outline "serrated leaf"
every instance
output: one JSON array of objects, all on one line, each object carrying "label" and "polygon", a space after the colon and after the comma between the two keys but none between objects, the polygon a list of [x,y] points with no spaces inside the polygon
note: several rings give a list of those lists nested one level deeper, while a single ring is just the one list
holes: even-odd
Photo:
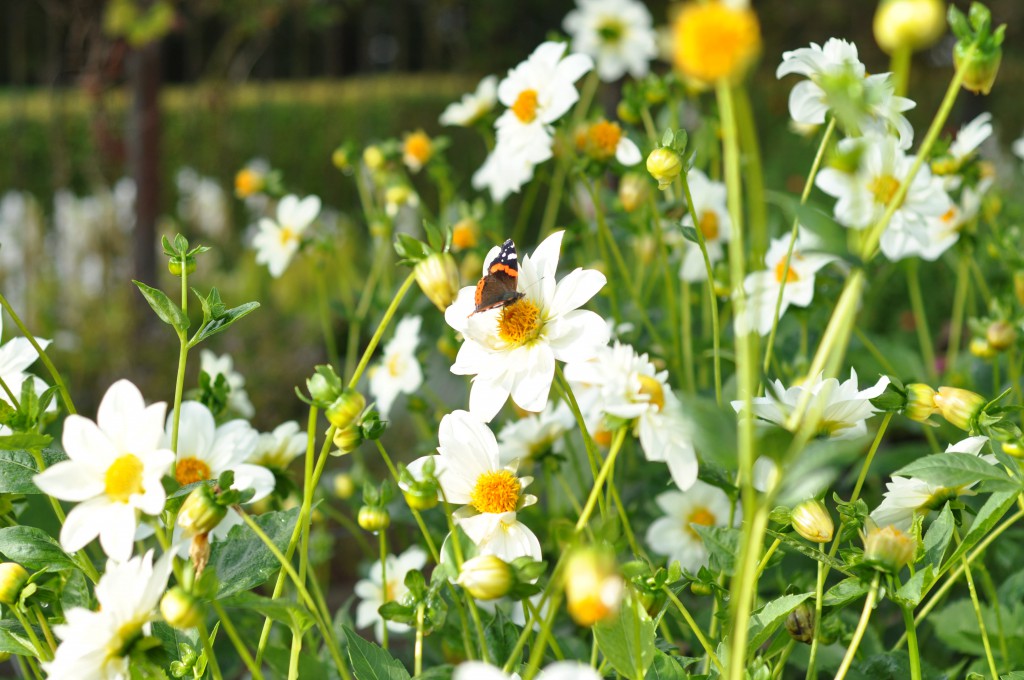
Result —
[{"label": "serrated leaf", "polygon": [[77,568],[75,564],[55,540],[39,528],[27,526],[15,526],[0,529],[0,553],[9,561],[15,562],[32,571],[48,570],[57,571]]},{"label": "serrated leaf", "polygon": [[709,555],[709,562],[713,570],[722,572],[728,575],[733,575],[736,557],[739,551],[739,544],[740,534],[739,529],[730,527],[705,526],[694,524],[690,527],[699,534]]},{"label": "serrated leaf", "polygon": [[[244,525],[239,525],[232,528],[225,540],[212,543],[209,567],[215,568],[221,585],[215,599],[224,598],[253,588],[265,582],[281,567],[278,560],[250,528]],[[286,549],[301,508],[296,507],[286,511],[266,513],[252,518],[283,553]]]},{"label": "serrated leaf", "polygon": [[375,644],[364,639],[348,626],[342,626],[348,643],[348,651],[354,674],[360,680],[408,680],[410,675],[402,664],[383,649]]},{"label": "serrated leaf", "polygon": [[0,653],[6,653],[32,657],[36,657],[30,642],[26,636],[23,628],[16,620],[10,619],[0,620]]},{"label": "serrated leaf", "polygon": [[656,650],[653,661],[645,676],[645,680],[688,680],[691,676],[685,669],[682,663],[673,657],[660,650]]},{"label": "serrated leaf", "polygon": [[631,680],[642,680],[654,658],[655,624],[644,608],[638,605],[634,596],[629,593],[623,600],[617,615],[609,620],[599,622],[592,627],[599,649],[614,669],[622,676]]},{"label": "serrated leaf", "polygon": [[770,601],[752,615],[748,627],[748,651],[752,655],[757,648],[764,644],[785,620],[789,613],[803,602],[814,595],[813,591],[800,594],[786,595]]},{"label": "serrated leaf", "polygon": [[254,311],[260,307],[260,303],[255,301],[251,301],[225,311],[220,316],[213,318],[202,326],[202,327],[189,342],[189,346],[193,346],[225,330],[231,325],[240,319]]},{"label": "serrated leaf", "polygon": [[[511,622],[501,609],[497,609],[494,618],[489,622],[484,631],[485,639],[492,659],[508,660],[515,646],[519,636],[519,631],[516,625]],[[519,654],[511,665],[516,668],[519,663]],[[515,603],[514,606],[522,606],[521,603]]]},{"label": "serrated leaf", "polygon": [[1017,487],[1003,469],[995,466],[972,454],[955,452],[928,455],[915,461],[892,473],[893,476],[912,477],[937,485],[952,488],[961,487],[981,481],[1000,483],[1004,482],[1012,487]]},{"label": "serrated leaf", "polygon": [[149,286],[137,280],[132,281],[139,288],[146,300],[160,319],[173,327],[180,333],[186,332],[190,324],[189,320],[180,307],[172,301],[163,291]]},{"label": "serrated leaf", "polygon": [[[32,482],[33,477],[39,473],[35,459],[30,452],[22,450],[0,450],[0,493],[9,493],[34,495],[43,493]],[[47,468],[67,459],[66,453],[58,449],[45,449],[40,453]]]},{"label": "serrated leaf", "polygon": [[822,603],[823,607],[838,607],[857,600],[866,595],[869,586],[860,579],[855,577],[851,577],[841,581],[827,591],[823,596]]},{"label": "serrated leaf", "polygon": [[948,503],[946,503],[938,516],[925,533],[923,541],[924,551],[924,562],[938,569],[941,565],[943,556],[952,538],[955,522]]},{"label": "serrated leaf", "polygon": [[199,639],[194,628],[187,631],[182,631],[174,628],[162,621],[155,621],[152,625],[152,633],[161,643],[162,648],[171,660],[183,661],[182,652],[182,644],[196,651],[200,647]]},{"label": "serrated leaf", "polygon": [[222,607],[235,608],[253,611],[273,620],[281,623],[291,628],[297,625],[302,633],[313,626],[314,622],[307,610],[296,601],[283,599],[272,599],[249,592],[243,592],[221,600]]}]

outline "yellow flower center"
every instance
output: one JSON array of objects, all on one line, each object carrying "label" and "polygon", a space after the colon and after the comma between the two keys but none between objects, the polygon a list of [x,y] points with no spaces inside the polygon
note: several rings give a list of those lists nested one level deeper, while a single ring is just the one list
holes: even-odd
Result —
[{"label": "yellow flower center", "polygon": [[755,14],[750,8],[732,8],[716,0],[705,3],[688,3],[679,13],[673,25],[673,52],[675,66],[687,76],[708,83],[724,78],[732,79],[742,76],[759,51],[761,42],[759,24]]},{"label": "yellow flower center", "polygon": [[498,334],[501,339],[510,344],[519,346],[537,337],[541,326],[539,309],[534,303],[524,297],[516,302],[503,307],[498,322]]},{"label": "yellow flower center", "polygon": [[405,363],[402,356],[398,354],[395,354],[387,360],[387,367],[389,374],[393,377],[397,377],[404,371]]},{"label": "yellow flower center", "polygon": [[719,235],[719,219],[717,213],[711,210],[707,210],[702,212],[699,218],[699,227],[706,241],[707,240],[716,240]]},{"label": "yellow flower center", "polygon": [[297,240],[297,236],[296,232],[289,227],[282,226],[280,232],[279,237],[281,245],[286,245],[293,240]]},{"label": "yellow flower center", "polygon": [[237,173],[235,179],[235,189],[236,195],[240,198],[245,198],[255,194],[262,190],[264,184],[262,175],[249,168],[244,168]]},{"label": "yellow flower center", "polygon": [[664,408],[665,402],[664,390],[660,382],[652,376],[644,375],[639,375],[640,388],[639,394],[648,396],[648,403],[655,405],[660,412]]},{"label": "yellow flower center", "polygon": [[942,222],[948,225],[953,222],[957,215],[957,211],[956,207],[952,207],[940,218]]},{"label": "yellow flower center", "polygon": [[470,495],[470,503],[479,513],[501,513],[515,511],[518,504],[521,486],[515,475],[507,470],[485,472],[479,476]]},{"label": "yellow flower center", "polygon": [[716,518],[714,514],[706,508],[702,506],[693,510],[686,519],[685,528],[694,538],[699,538],[699,534],[693,529],[691,525],[696,524],[702,526],[713,526],[716,522]]},{"label": "yellow flower center", "polygon": [[587,139],[592,155],[599,160],[605,160],[614,156],[622,135],[622,129],[618,124],[607,121],[600,121],[590,126],[587,135]]},{"label": "yellow flower center", "polygon": [[625,34],[625,25],[622,21],[615,17],[607,17],[597,26],[597,32],[603,43],[613,45],[619,42]]},{"label": "yellow flower center", "polygon": [[430,139],[423,131],[418,131],[407,136],[404,141],[403,151],[405,155],[413,159],[421,165],[425,164],[429,160],[432,155],[432,144]]},{"label": "yellow flower center", "polygon": [[511,109],[518,119],[524,123],[531,123],[536,117],[536,112],[538,101],[538,95],[535,89],[527,89],[520,92]]},{"label": "yellow flower center", "polygon": [[127,503],[133,494],[139,494],[143,492],[143,473],[144,467],[141,461],[134,455],[129,453],[121,456],[112,463],[105,473],[105,494],[113,500],[123,503]]},{"label": "yellow flower center", "polygon": [[799,257],[798,253],[794,253],[790,262],[790,266],[788,272],[786,270],[786,258],[781,258],[778,262],[775,268],[775,278],[778,283],[791,283],[798,281],[800,278],[793,266],[795,262]]},{"label": "yellow flower center", "polygon": [[211,471],[209,465],[205,462],[197,458],[189,457],[178,461],[175,470],[175,477],[179,484],[184,485],[190,484],[199,481],[210,479],[211,475]]},{"label": "yellow flower center", "polygon": [[612,439],[612,432],[609,430],[602,427],[595,431],[592,435],[594,442],[603,447],[607,447],[610,446]]},{"label": "yellow flower center", "polygon": [[869,185],[869,190],[873,195],[877,203],[886,206],[892,201],[900,187],[900,181],[891,175],[883,175],[873,179]]},{"label": "yellow flower center", "polygon": [[477,232],[478,226],[476,222],[469,218],[464,218],[454,225],[452,233],[452,244],[455,249],[460,250],[475,247],[477,244]]}]

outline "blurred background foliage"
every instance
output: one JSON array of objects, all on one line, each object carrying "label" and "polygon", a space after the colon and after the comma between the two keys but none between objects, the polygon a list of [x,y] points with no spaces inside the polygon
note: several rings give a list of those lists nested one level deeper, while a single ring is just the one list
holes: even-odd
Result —
[{"label": "blurred background foliage", "polygon": [[[330,152],[349,139],[359,147],[418,128],[453,139],[448,155],[463,197],[472,197],[467,178],[483,159],[484,147],[471,132],[439,128],[437,114],[487,73],[502,74],[558,29],[574,2],[566,0],[5,0],[0,6],[0,195],[23,191],[8,206],[7,240],[14,229],[22,247],[7,263],[0,248],[0,282],[9,296],[11,266],[23,269],[22,295],[12,297],[38,335],[57,338],[51,353],[65,371],[82,412],[93,412],[95,398],[119,376],[134,379],[150,399],[170,398],[175,367],[173,333],[149,326],[130,278],[135,276],[170,290],[175,284],[160,263],[149,272],[135,266],[101,266],[99,294],[83,298],[77,277],[98,276],[64,246],[76,239],[76,221],[57,219],[69,197],[107,196],[106,209],[76,204],[101,226],[77,238],[99,239],[103,260],[131,260],[131,227],[118,226],[118,212],[133,209],[117,189],[119,179],[133,175],[130,149],[137,130],[139,89],[157,84],[160,119],[156,164],[157,235],[184,231],[192,240],[216,246],[195,277],[197,286],[218,286],[230,304],[257,298],[265,307],[216,341],[212,349],[233,354],[257,409],[256,424],[264,429],[303,412],[292,391],[324,357],[316,314],[313,277],[307,266],[292,268],[282,280],[273,281],[241,244],[253,214],[231,195],[234,173],[256,157],[281,170],[290,191],[319,194],[338,214],[335,227],[343,232],[359,219],[354,183],[331,166]],[[778,84],[773,74],[783,51],[836,36],[855,41],[870,71],[888,70],[888,59],[874,44],[871,31],[874,3],[766,0],[756,2],[765,44],[753,91],[769,189],[798,190],[814,146],[786,129],[789,84]],[[992,0],[994,20],[1007,24],[1006,55],[991,97],[963,96],[952,127],[984,110],[992,110],[1003,147],[1024,129],[1024,110],[1017,95],[1024,84],[1024,4],[1017,0]],[[919,103],[910,118],[920,132],[931,116],[951,73],[950,38],[916,57],[909,95]],[[200,229],[187,213],[208,208],[186,202],[202,182],[226,217],[218,229]],[[365,227],[344,236],[349,259],[366,246]],[[648,2],[657,23],[665,23],[674,3]],[[614,84],[600,95],[610,115],[618,96]],[[155,57],[140,79],[135,61],[146,52]],[[519,198],[512,197],[504,215],[516,216]],[[21,227],[29,217],[37,222],[34,232]]]}]

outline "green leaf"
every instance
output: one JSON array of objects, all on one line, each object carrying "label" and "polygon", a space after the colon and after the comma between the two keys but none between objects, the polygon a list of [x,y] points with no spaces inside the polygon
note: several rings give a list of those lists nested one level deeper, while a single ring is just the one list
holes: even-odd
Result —
[{"label": "green leaf", "polygon": [[751,656],[758,647],[765,643],[785,620],[789,613],[804,601],[813,596],[813,592],[782,596],[766,604],[752,615],[748,627],[748,633],[749,639],[747,647]]},{"label": "green leaf", "polygon": [[192,661],[187,660],[183,655],[183,646],[194,650],[200,647],[199,639],[194,628],[187,631],[181,631],[174,628],[162,621],[155,621],[152,625],[152,634],[160,641],[164,651],[172,661],[186,662],[190,665]]},{"label": "green leaf", "polygon": [[833,607],[841,606],[857,600],[866,595],[868,588],[868,584],[864,583],[860,578],[852,577],[841,581],[827,591],[824,595],[822,601],[822,606]]},{"label": "green leaf", "polygon": [[690,676],[685,669],[683,664],[675,657],[673,657],[660,650],[656,650],[653,661],[645,676],[645,680],[689,680]]},{"label": "green leaf", "polygon": [[391,656],[388,652],[375,644],[364,639],[347,626],[342,626],[348,643],[348,651],[355,677],[361,680],[408,680],[410,675],[402,664]]},{"label": "green leaf", "polygon": [[17,433],[10,435],[0,436],[0,450],[16,450],[20,449],[33,450],[41,450],[50,444],[53,438],[49,435],[33,433]]},{"label": "green leaf", "polygon": [[941,565],[943,556],[952,538],[954,526],[954,518],[949,503],[945,503],[939,515],[926,532],[923,539],[924,549],[924,562],[938,569]]},{"label": "green leaf", "polygon": [[62,609],[66,612],[73,607],[91,608],[91,598],[85,576],[81,571],[77,570],[67,572],[65,583],[61,592],[60,600]]},{"label": "green leaf", "polygon": [[[516,625],[511,622],[501,609],[497,609],[494,617],[485,628],[484,633],[485,639],[492,659],[499,659],[507,661],[517,642],[519,635],[519,631]],[[512,664],[512,667],[517,667],[519,663],[519,654]],[[521,606],[521,603],[515,603],[514,606]]]},{"label": "green leaf", "polygon": [[161,320],[175,328],[179,334],[185,333],[189,327],[190,323],[188,318],[177,304],[173,303],[163,291],[149,286],[137,280],[132,281],[138,287],[153,310]]},{"label": "green leaf", "polygon": [[[244,525],[239,525],[232,528],[225,540],[212,543],[209,567],[215,568],[221,585],[215,599],[224,598],[253,588],[267,581],[281,566],[270,550],[250,528]],[[287,511],[266,513],[252,518],[283,553],[286,549],[301,508],[297,507]]]},{"label": "green leaf", "polygon": [[694,523],[691,527],[702,539],[705,548],[709,554],[709,563],[712,570],[722,572],[728,575],[733,575],[736,557],[739,551],[739,545],[740,533],[739,529],[730,527],[702,526]]},{"label": "green leaf", "polygon": [[908,581],[901,586],[895,594],[896,598],[904,601],[915,607],[920,603],[924,595],[935,582],[934,569],[931,564],[927,564],[924,568],[918,570],[914,574]]},{"label": "green leaf", "polygon": [[961,543],[946,560],[946,564],[951,565],[957,564],[962,556],[975,546],[1000,520],[1014,503],[1018,494],[1014,491],[1006,491],[992,494],[979,511]]},{"label": "green leaf", "polygon": [[599,649],[611,665],[620,675],[631,680],[642,680],[654,658],[655,624],[644,608],[638,604],[633,594],[628,594],[624,599],[617,615],[610,620],[599,622],[592,627]]},{"label": "green leaf", "polygon": [[235,608],[244,609],[256,612],[265,617],[281,623],[290,628],[298,625],[301,632],[307,630],[315,624],[307,610],[294,600],[282,599],[272,599],[249,592],[242,592],[220,601],[225,608]]},{"label": "green leaf", "polygon": [[32,649],[31,643],[25,635],[24,629],[16,620],[10,619],[0,620],[0,653],[18,654],[22,656],[35,657],[35,653]]},{"label": "green leaf", "polygon": [[190,347],[195,345],[225,330],[232,324],[250,313],[259,307],[260,303],[255,301],[251,301],[225,311],[218,317],[216,317],[204,324],[196,334],[189,342]]},{"label": "green leaf", "polygon": [[1009,478],[1004,470],[986,462],[976,455],[965,453],[940,453],[923,457],[892,473],[893,476],[913,477],[929,483],[951,488],[963,487],[981,481],[1004,483],[1013,489],[1017,486]]},{"label": "green leaf", "polygon": [[57,571],[78,568],[75,564],[54,539],[39,528],[26,526],[14,526],[0,529],[0,553],[9,561],[17,562],[29,570],[34,571],[46,570]]},{"label": "green leaf", "polygon": [[451,680],[454,670],[454,666],[446,664],[441,666],[436,666],[425,670],[419,675],[415,676],[415,680]]},{"label": "green leaf", "polygon": [[684,225],[680,227],[684,238],[692,243],[699,244],[699,239],[696,228],[692,226],[686,226]]}]

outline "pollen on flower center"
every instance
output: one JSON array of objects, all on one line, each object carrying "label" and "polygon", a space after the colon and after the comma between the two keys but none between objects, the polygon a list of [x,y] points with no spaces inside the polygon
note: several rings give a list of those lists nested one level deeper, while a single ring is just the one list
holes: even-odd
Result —
[{"label": "pollen on flower center", "polygon": [[175,477],[179,484],[185,485],[199,481],[210,479],[211,473],[209,465],[205,462],[197,458],[191,457],[180,459],[177,464],[175,470]]},{"label": "pollen on flower center", "polygon": [[297,235],[294,230],[288,227],[282,227],[280,231],[279,238],[282,245],[287,245],[289,242],[297,239]]},{"label": "pollen on flower center", "polygon": [[531,301],[522,297],[520,300],[503,308],[498,320],[498,335],[504,341],[514,345],[521,345],[536,337],[541,326],[539,308]]},{"label": "pollen on flower center", "polygon": [[615,17],[608,17],[603,20],[597,28],[597,32],[600,38],[603,43],[612,45],[616,44],[621,40],[625,33],[625,26],[623,22]]},{"label": "pollen on flower center", "polygon": [[718,238],[719,232],[719,221],[717,213],[711,210],[705,210],[699,217],[699,227],[703,235],[706,240],[714,240]]},{"label": "pollen on flower center", "polygon": [[882,205],[888,206],[895,196],[900,187],[900,181],[891,175],[882,175],[873,179],[869,185],[869,190],[873,195],[876,202]]},{"label": "pollen on flower center", "polygon": [[656,406],[660,412],[664,408],[665,402],[664,391],[662,385],[656,378],[646,375],[639,375],[638,377],[640,384],[639,394],[648,396],[648,403]]},{"label": "pollen on flower center", "polygon": [[470,495],[470,504],[480,513],[501,513],[515,511],[517,507],[521,488],[521,484],[514,474],[506,470],[484,472],[479,476]]},{"label": "pollen on flower center", "polygon": [[786,270],[786,259],[781,257],[775,268],[775,278],[778,283],[783,283],[784,277],[786,283],[792,283],[800,280],[799,276],[796,272],[794,266],[795,262],[800,256],[794,253],[790,262],[790,266],[788,272]]},{"label": "pollen on flower center", "polygon": [[687,518],[685,524],[686,531],[695,537],[700,537],[691,525],[696,524],[702,526],[713,526],[716,522],[716,518],[714,514],[705,507],[698,507],[691,512]]},{"label": "pollen on flower center", "polygon": [[622,129],[618,124],[607,121],[599,121],[591,126],[588,131],[588,141],[595,155],[600,159],[605,159],[613,157],[616,153],[617,148],[622,135]]},{"label": "pollen on flower center", "polygon": [[144,467],[141,461],[134,455],[129,453],[121,456],[112,463],[105,473],[105,495],[118,502],[127,503],[131,495],[143,493],[143,473]]},{"label": "pollen on flower center", "polygon": [[518,97],[511,107],[511,109],[518,119],[524,123],[531,123],[536,117],[536,113],[538,102],[538,95],[535,89],[525,89],[519,93]]},{"label": "pollen on flower center", "polygon": [[425,164],[430,158],[432,154],[432,146],[430,138],[424,132],[420,131],[407,136],[404,142],[403,148],[403,152],[415,159],[421,164]]}]

